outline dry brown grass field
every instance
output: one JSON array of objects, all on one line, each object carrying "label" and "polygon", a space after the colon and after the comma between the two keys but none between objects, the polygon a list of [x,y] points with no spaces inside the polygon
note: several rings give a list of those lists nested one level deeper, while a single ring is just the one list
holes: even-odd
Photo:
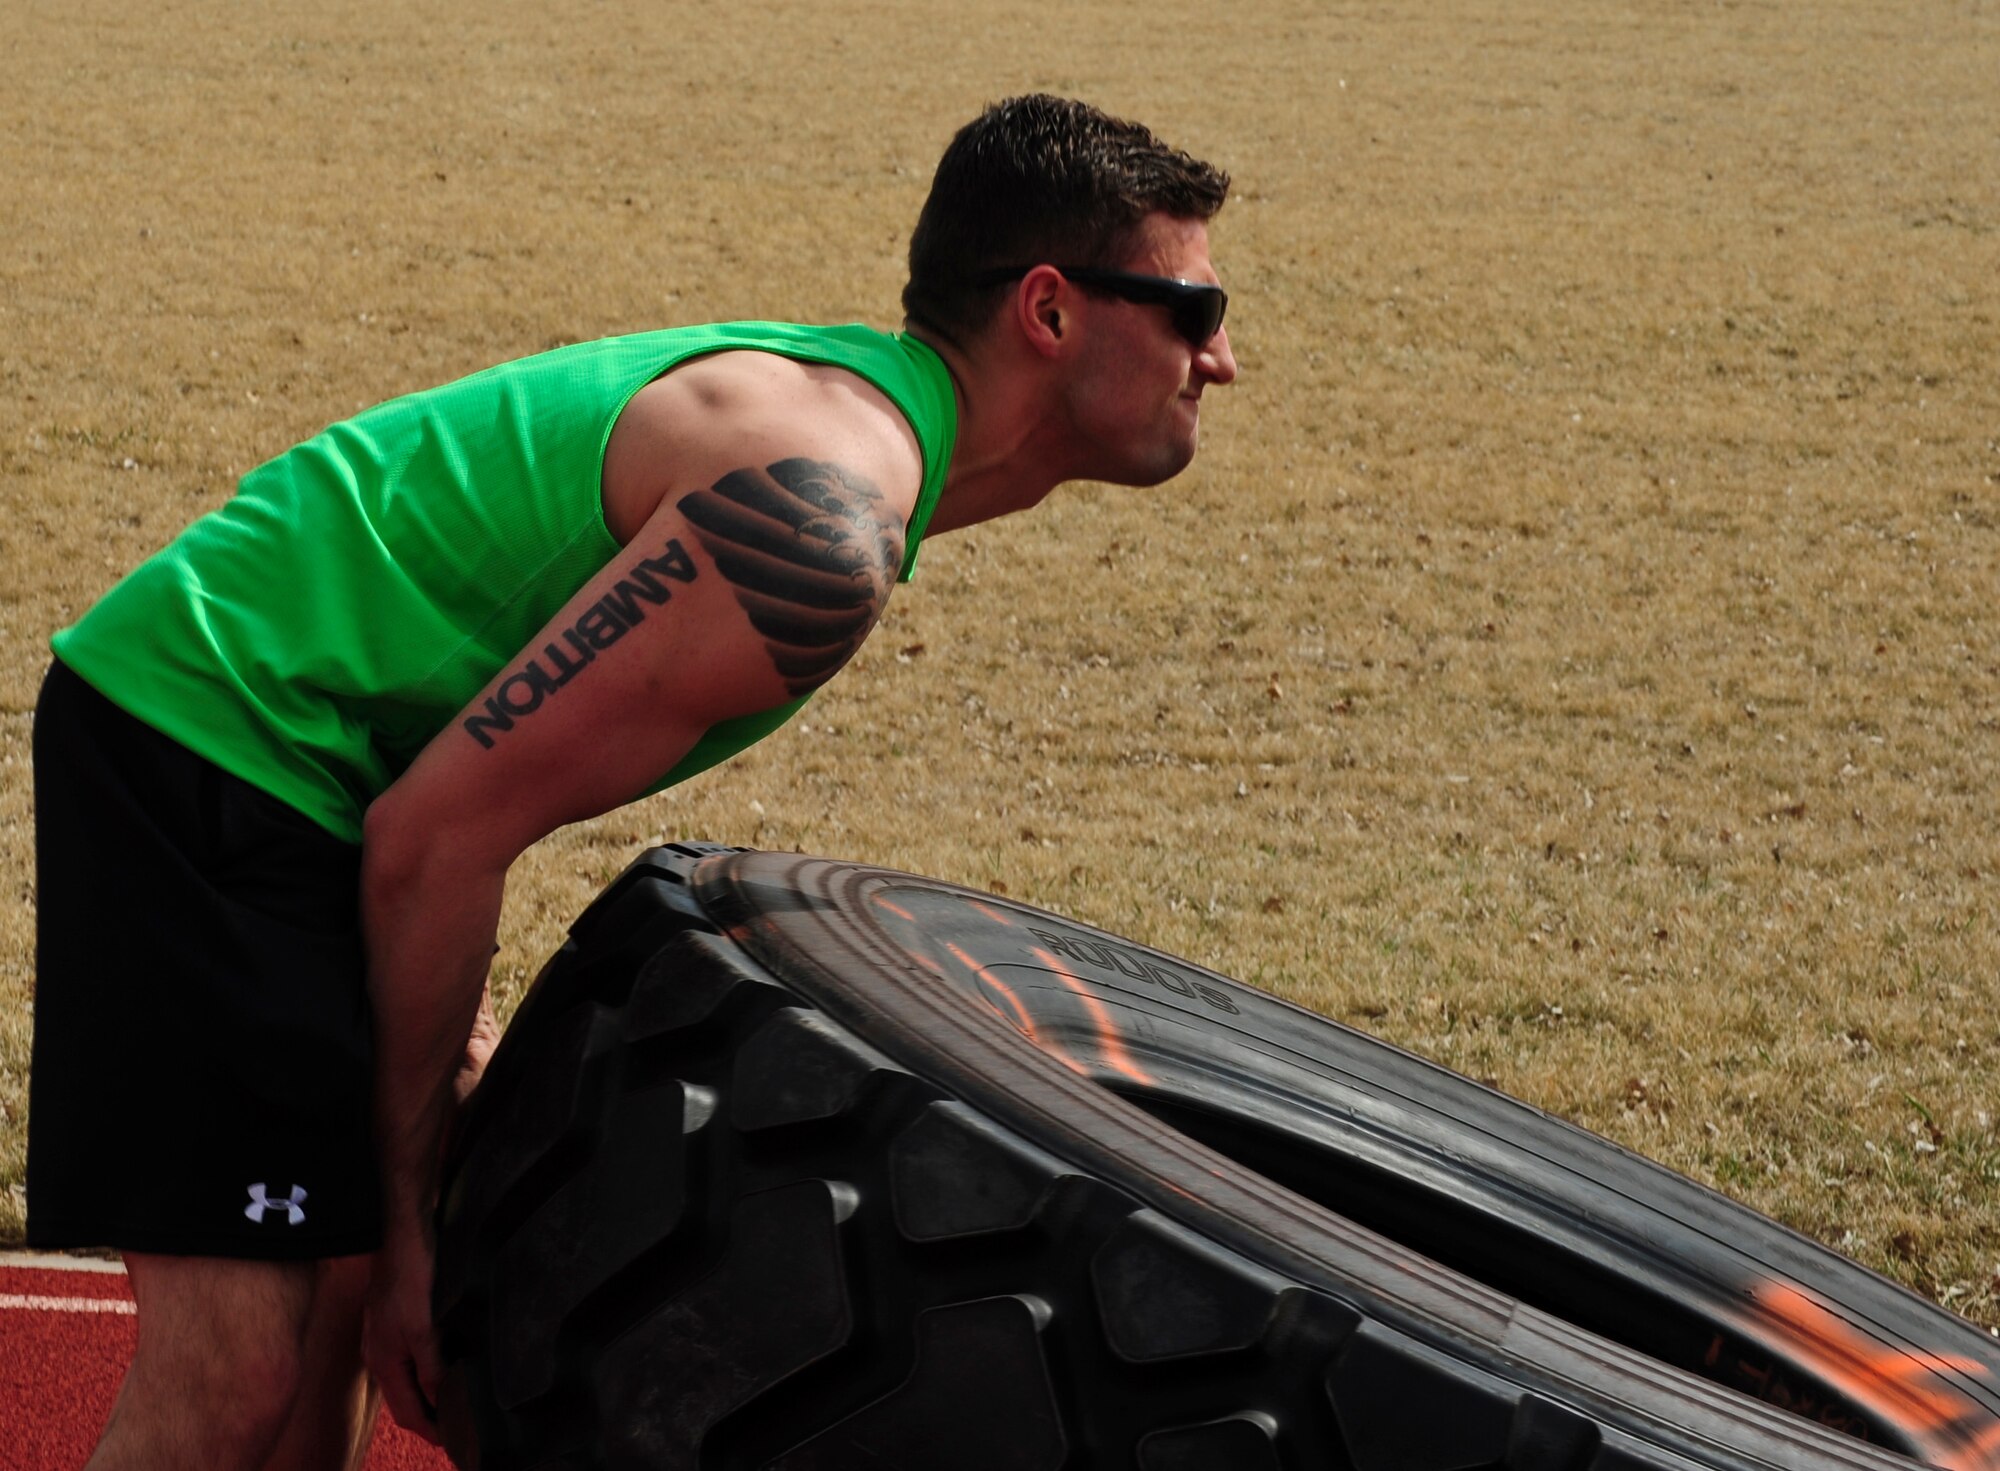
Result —
[{"label": "dry brown grass field", "polygon": [[516,869],[495,980],[510,1005],[579,908],[647,841],[684,836],[826,852],[1003,890],[1239,975],[1527,1098],[1720,1188],[1989,1325],[2000,1325],[2000,932],[2000,7],[1985,0],[1330,3],[1059,5],[544,3],[15,3],[0,15],[0,1241],[18,1236],[32,985],[31,710],[50,634],[264,458],[363,404],[565,341],[675,323],[755,315],[894,324],[906,233],[949,132],[991,98],[1038,88],[1081,94],[1233,169],[1238,189],[1214,231],[1242,380],[1210,398],[1202,458],[1160,491],[1072,487],[1036,513],[935,542],[868,649],[789,731],[685,788],[545,840]]}]

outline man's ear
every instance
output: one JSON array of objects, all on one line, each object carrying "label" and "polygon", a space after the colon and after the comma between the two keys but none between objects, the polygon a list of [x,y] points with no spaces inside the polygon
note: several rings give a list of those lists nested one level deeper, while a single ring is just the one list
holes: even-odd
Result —
[{"label": "man's ear", "polygon": [[1071,287],[1053,266],[1038,265],[1026,273],[1014,295],[1013,306],[1017,326],[1033,351],[1045,357],[1060,356],[1068,346],[1073,320],[1069,307]]}]

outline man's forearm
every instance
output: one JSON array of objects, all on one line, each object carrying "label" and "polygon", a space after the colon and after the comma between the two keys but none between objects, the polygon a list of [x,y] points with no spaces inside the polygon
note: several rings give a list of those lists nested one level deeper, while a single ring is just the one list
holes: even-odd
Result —
[{"label": "man's forearm", "polygon": [[450,1117],[454,1083],[484,990],[504,888],[505,867],[469,866],[430,846],[413,859],[371,862],[364,851],[363,918],[368,950],[368,986],[375,1042],[375,1127],[383,1179],[386,1229],[392,1237],[421,1228],[432,1205],[441,1142]]}]

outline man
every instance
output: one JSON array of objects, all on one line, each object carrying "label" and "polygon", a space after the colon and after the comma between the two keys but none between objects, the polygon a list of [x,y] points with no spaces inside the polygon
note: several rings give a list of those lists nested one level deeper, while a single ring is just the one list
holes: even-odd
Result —
[{"label": "man", "polygon": [[565,348],[367,410],[274,460],[59,636],[36,727],[40,949],[29,1171],[29,1240],[43,1247],[110,1245],[125,1252],[139,1311],[137,1353],[91,1468],[335,1467],[359,1460],[373,1414],[363,1357],[400,1422],[426,1432],[439,1370],[429,1311],[436,1164],[450,1115],[492,1045],[483,992],[508,865],[539,837],[703,769],[776,726],[853,654],[924,537],[1033,505],[1069,478],[1156,485],[1193,457],[1202,390],[1236,376],[1204,224],[1224,202],[1227,176],[1086,105],[1038,95],[993,106],[948,147],[912,240],[904,335],[755,323],[654,333]]}]

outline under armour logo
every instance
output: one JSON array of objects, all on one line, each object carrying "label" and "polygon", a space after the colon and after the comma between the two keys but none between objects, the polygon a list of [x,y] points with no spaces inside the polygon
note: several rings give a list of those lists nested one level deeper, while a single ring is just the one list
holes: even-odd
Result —
[{"label": "under armour logo", "polygon": [[275,1200],[270,1199],[267,1184],[260,1183],[247,1186],[251,1202],[244,1210],[245,1216],[253,1222],[262,1223],[267,1210],[277,1208],[286,1211],[288,1224],[295,1226],[302,1223],[306,1217],[302,1207],[308,1192],[301,1186],[293,1186],[288,1197]]}]

